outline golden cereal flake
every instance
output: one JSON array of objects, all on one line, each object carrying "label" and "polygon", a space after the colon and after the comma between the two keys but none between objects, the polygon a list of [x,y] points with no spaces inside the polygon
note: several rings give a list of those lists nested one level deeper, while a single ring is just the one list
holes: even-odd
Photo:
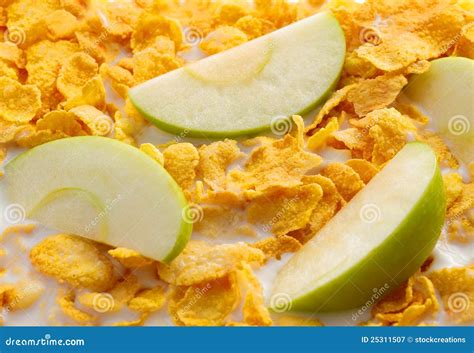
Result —
[{"label": "golden cereal flake", "polygon": [[56,82],[60,69],[70,56],[79,51],[78,43],[62,40],[55,42],[47,40],[43,40],[29,47],[26,52],[27,60],[26,69],[28,73],[27,83],[36,85],[41,91],[41,96],[44,109],[55,108],[62,98],[56,88]]},{"label": "golden cereal flake", "polygon": [[180,300],[170,303],[170,312],[173,319],[178,325],[195,326],[213,326],[222,325],[230,314],[237,306],[241,297],[239,285],[235,272],[232,272],[223,277],[206,283],[197,284],[183,289],[176,289],[184,292]]},{"label": "golden cereal flake", "polygon": [[339,123],[337,117],[330,117],[325,126],[320,128],[312,135],[308,138],[307,145],[308,149],[314,151],[325,145],[326,141],[331,137],[333,132],[339,131]]},{"label": "golden cereal flake", "polygon": [[257,326],[271,326],[273,322],[264,300],[263,289],[258,279],[253,272],[252,268],[247,264],[245,264],[239,272],[242,278],[243,285],[245,292],[245,297],[242,309],[244,323],[248,325]]},{"label": "golden cereal flake", "polygon": [[339,193],[344,199],[346,201],[350,201],[354,197],[356,193],[360,191],[365,185],[360,176],[349,166],[338,162],[330,163],[330,164],[322,170],[321,174],[326,177],[331,179],[334,183]]},{"label": "golden cereal flake", "polygon": [[161,165],[164,165],[164,157],[160,150],[154,145],[150,143],[145,143],[140,145],[140,150],[145,153],[152,158]]},{"label": "golden cereal flake", "polygon": [[435,287],[440,293],[444,306],[444,310],[447,311],[452,320],[458,323],[469,322],[474,320],[474,269],[473,264],[465,267],[459,267],[445,268],[432,272],[428,275]]},{"label": "golden cereal flake", "polygon": [[138,84],[176,69],[182,66],[183,61],[173,55],[159,53],[155,48],[148,48],[136,53],[133,58],[134,61],[133,66],[133,77],[136,84]]},{"label": "golden cereal flake", "polygon": [[304,151],[298,144],[298,140],[290,135],[286,135],[284,138],[267,143],[254,149],[245,164],[244,171],[233,170],[230,174],[231,180],[246,189],[264,190],[274,185],[287,186],[293,186],[299,183],[302,176],[312,169],[320,165],[322,161],[321,157],[315,154]]},{"label": "golden cereal flake", "polygon": [[218,23],[223,24],[227,24],[232,25],[241,18],[247,15],[250,11],[249,6],[245,2],[241,1],[234,1],[232,2],[225,2],[219,5],[216,11],[216,19]]},{"label": "golden cereal flake", "polygon": [[94,77],[95,77],[98,72],[98,65],[92,57],[85,53],[77,53],[68,58],[60,70],[57,80],[57,87],[59,91],[66,99],[70,99],[80,95],[85,84]]},{"label": "golden cereal flake", "polygon": [[140,254],[137,251],[125,248],[116,248],[108,251],[108,254],[121,263],[124,267],[129,268],[138,268],[146,266],[152,264],[154,261],[144,257]]},{"label": "golden cereal flake", "polygon": [[163,151],[164,163],[165,168],[183,189],[190,189],[192,186],[196,176],[196,168],[199,162],[199,154],[197,149],[190,143],[179,143],[175,144],[172,144]]},{"label": "golden cereal flake", "polygon": [[457,169],[459,167],[459,163],[451,152],[441,136],[435,132],[425,131],[418,131],[416,135],[417,140],[423,142],[427,143],[433,149],[437,156],[438,163],[443,166],[447,166],[453,169]]},{"label": "golden cereal flake", "polygon": [[461,32],[461,36],[457,42],[455,47],[454,54],[457,56],[468,57],[466,58],[474,59],[474,26],[472,21],[463,27]]},{"label": "golden cereal flake", "polygon": [[248,41],[248,37],[244,32],[239,29],[235,27],[226,25],[222,25],[210,33],[200,42],[199,46],[202,51],[208,55],[212,55],[242,44]]},{"label": "golden cereal flake", "polygon": [[322,121],[325,116],[329,114],[331,110],[338,106],[342,101],[346,100],[348,95],[356,86],[355,84],[351,84],[344,87],[340,89],[333,93],[331,97],[326,101],[314,119],[314,120],[306,129],[307,132],[309,132],[316,128]]},{"label": "golden cereal flake", "polygon": [[312,212],[308,224],[303,228],[289,233],[287,234],[297,239],[300,243],[304,244],[316,234],[333,216],[342,206],[344,202],[343,198],[339,193],[334,182],[330,179],[321,175],[313,175],[309,176],[306,176],[302,178],[303,183],[308,184],[317,183],[322,189],[323,194],[322,197]]},{"label": "golden cereal flake", "polygon": [[34,85],[24,85],[8,77],[0,77],[0,118],[11,122],[20,123],[26,123],[33,119],[41,107],[41,91]]},{"label": "golden cereal flake", "polygon": [[105,89],[104,84],[100,76],[96,76],[90,80],[81,88],[81,93],[76,96],[69,99],[64,103],[64,109],[69,110],[75,107],[84,105],[88,105],[93,106],[101,110],[105,107],[105,101],[106,93]]},{"label": "golden cereal flake", "polygon": [[379,169],[379,168],[370,162],[364,159],[351,159],[347,161],[346,160],[345,164],[352,168],[360,177],[362,181],[366,184],[378,173]]},{"label": "golden cereal flake", "polygon": [[394,108],[385,108],[370,112],[365,118],[350,122],[355,126],[367,130],[373,142],[372,156],[371,161],[378,166],[386,162],[395,156],[403,147],[407,143],[408,133],[416,131],[416,127],[409,117],[403,115]]},{"label": "golden cereal flake", "polygon": [[[128,94],[128,89],[133,86],[134,86],[135,82],[133,75],[130,71],[122,67],[118,66],[110,66],[104,63],[100,68],[100,72],[103,77],[109,79],[111,83],[112,89],[121,97],[125,99]],[[133,66],[133,58],[132,60],[132,68]]]},{"label": "golden cereal flake", "polygon": [[299,250],[302,245],[298,240],[293,237],[286,235],[282,235],[280,236],[271,236],[250,245],[261,250],[265,255],[266,259],[275,258],[280,261],[282,255],[289,252],[295,252]]},{"label": "golden cereal flake", "polygon": [[198,176],[213,190],[218,190],[226,187],[226,173],[228,166],[243,155],[243,153],[241,153],[236,141],[227,139],[226,140],[214,142],[208,145],[202,145],[199,149],[199,162],[197,170]]},{"label": "golden cereal flake", "polygon": [[270,21],[250,15],[247,15],[240,18],[235,22],[234,26],[239,29],[247,35],[248,40],[251,40],[266,34],[275,30],[275,26]]},{"label": "golden cereal flake", "polygon": [[19,69],[12,63],[6,60],[0,58],[0,77],[4,77],[9,78],[16,81],[19,79]]},{"label": "golden cereal flake", "polygon": [[455,44],[465,20],[461,10],[456,4],[450,4],[444,0],[434,1],[438,6],[430,4],[424,9],[418,12],[410,11],[403,12],[394,16],[392,21],[380,31],[380,45],[366,43],[358,48],[357,52],[360,57],[364,58],[383,71],[394,71],[399,70],[419,60],[426,60],[437,57],[446,52]]},{"label": "golden cereal flake", "polygon": [[160,15],[146,12],[143,12],[138,19],[135,27],[133,31],[130,43],[131,47],[135,53],[150,47],[154,44],[156,37],[161,36],[168,36],[175,44],[176,50],[181,47],[183,40],[183,35],[181,25],[177,20]]},{"label": "golden cereal flake", "polygon": [[251,224],[262,224],[265,231],[270,231],[275,235],[283,235],[291,231],[297,230],[305,227],[308,222],[312,212],[322,196],[322,189],[317,183],[291,187],[274,187],[257,195],[251,202],[248,208],[248,219]]},{"label": "golden cereal flake", "polygon": [[73,286],[84,287],[93,290],[102,291],[112,287],[115,282],[112,263],[99,249],[96,244],[90,241],[76,236],[64,234],[59,234],[48,237],[33,247],[30,253],[30,259],[34,267],[39,271],[55,278],[60,282],[66,282]]},{"label": "golden cereal flake", "polygon": [[48,33],[47,34],[48,38],[52,40],[66,39],[70,39],[74,37],[74,33],[77,29],[79,25],[79,22],[75,16],[69,12],[61,9],[62,10],[57,10],[48,14],[45,18]]},{"label": "golden cereal flake", "polygon": [[122,309],[128,302],[134,298],[136,293],[140,290],[141,286],[136,276],[132,274],[127,276],[121,281],[116,283],[114,287],[107,292],[97,292],[85,293],[79,296],[79,302],[83,305],[100,313],[109,312],[116,312]]},{"label": "golden cereal flake", "polygon": [[384,108],[393,103],[403,87],[407,84],[407,79],[402,75],[391,76],[389,75],[383,75],[372,79],[368,79],[361,82],[353,89],[348,93],[347,100],[353,104],[356,114],[362,117],[374,110]]},{"label": "golden cereal flake", "polygon": [[15,142],[19,147],[30,148],[55,140],[68,137],[69,136],[61,131],[41,130],[37,130],[35,126],[29,125],[24,125],[18,132],[15,136]]},{"label": "golden cereal flake", "polygon": [[97,317],[89,314],[77,308],[75,304],[76,297],[74,291],[70,290],[64,293],[60,293],[57,298],[57,301],[62,312],[71,319],[77,323],[84,325],[92,325],[96,323],[98,319]]},{"label": "golden cereal flake", "polygon": [[113,132],[114,126],[114,121],[108,116],[93,106],[89,105],[83,105],[72,108],[69,112],[73,113],[77,118],[80,121],[86,126],[91,135],[100,136],[105,136],[109,135]]},{"label": "golden cereal flake", "polygon": [[86,133],[83,129],[81,124],[76,120],[76,115],[70,112],[60,110],[56,110],[50,112],[46,114],[40,119],[36,123],[36,130],[47,130],[55,132],[61,132],[69,136],[76,136],[85,135]]},{"label": "golden cereal flake", "polygon": [[19,131],[23,128],[13,123],[5,121],[1,119],[0,120],[0,142],[1,144],[8,143],[14,140],[17,133]]},{"label": "golden cereal flake", "polygon": [[445,188],[446,196],[447,208],[448,210],[463,193],[463,185],[462,176],[457,173],[449,173],[444,175],[443,174],[443,179]]},{"label": "golden cereal flake", "polygon": [[249,246],[243,243],[225,244],[213,246],[201,241],[190,241],[180,255],[169,264],[158,263],[157,268],[158,274],[162,280],[168,283],[180,286],[186,286],[222,278],[239,267],[244,262],[255,264],[262,264],[265,258],[263,252],[258,249]]},{"label": "golden cereal flake", "polygon": [[132,310],[137,311],[143,313],[149,313],[157,311],[162,308],[165,303],[166,299],[165,292],[164,288],[160,287],[157,287],[149,289],[145,289],[137,293],[128,303],[128,307]]},{"label": "golden cereal flake", "polygon": [[9,29],[9,36],[10,40],[17,42],[22,46],[28,46],[46,36],[47,32],[45,18],[54,11],[60,9],[60,4],[59,0],[45,0],[40,2],[33,0],[19,0],[13,1],[2,2],[2,6],[6,7],[8,21],[6,22]]},{"label": "golden cereal flake", "polygon": [[413,276],[404,284],[377,303],[372,309],[372,314],[375,319],[380,320],[383,325],[408,326],[412,326],[417,324],[429,314],[434,315],[439,309],[439,304],[435,292],[433,284],[428,277],[421,275],[418,273]]},{"label": "golden cereal flake", "polygon": [[201,205],[202,213],[202,219],[199,219],[193,226],[193,230],[205,236],[212,238],[221,240],[227,238],[234,237],[238,235],[246,235],[241,233],[241,228],[245,221],[245,214],[241,209],[225,205]]}]

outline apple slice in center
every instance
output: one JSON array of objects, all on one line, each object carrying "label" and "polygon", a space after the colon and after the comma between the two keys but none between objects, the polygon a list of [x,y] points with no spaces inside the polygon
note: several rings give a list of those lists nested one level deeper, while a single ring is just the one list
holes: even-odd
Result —
[{"label": "apple slice in center", "polygon": [[287,298],[286,308],[298,311],[327,311],[347,309],[370,304],[369,299],[382,288],[385,293],[396,287],[419,269],[424,260],[429,256],[439,236],[444,220],[446,202],[443,183],[435,154],[428,145],[420,143],[410,143],[405,146],[383,169],[298,252],[290,260],[279,272],[274,286],[270,304],[281,303],[282,298]]},{"label": "apple slice in center", "polygon": [[344,62],[345,50],[345,42],[344,35],[336,19],[330,13],[320,13],[297,22],[237,47],[230,49],[155,78],[132,88],[129,92],[130,100],[142,114],[159,128],[172,133],[184,133],[188,136],[201,137],[229,137],[256,133],[271,129],[272,119],[306,113],[316,106],[336,84]]},{"label": "apple slice in center", "polygon": [[180,188],[162,166],[138,149],[118,141],[106,138],[89,136],[68,138],[47,143],[34,148],[20,155],[8,163],[5,169],[7,194],[11,202],[22,206],[27,216],[49,227],[68,233],[80,235],[112,246],[133,249],[145,256],[163,262],[171,261],[184,247],[191,233],[192,225],[184,220],[183,213],[187,204],[184,196]]}]

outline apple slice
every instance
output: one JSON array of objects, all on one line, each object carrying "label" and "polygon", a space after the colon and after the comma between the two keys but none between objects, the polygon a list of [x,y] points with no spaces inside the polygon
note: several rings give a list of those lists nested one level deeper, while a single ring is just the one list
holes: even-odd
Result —
[{"label": "apple slice", "polygon": [[112,139],[97,137],[75,137],[55,141],[38,146],[22,154],[7,164],[5,171],[7,194],[11,202],[21,205],[25,210],[27,216],[49,227],[65,232],[80,235],[116,247],[124,247],[136,250],[145,256],[160,261],[169,262],[181,252],[190,236],[192,225],[182,216],[187,204],[182,191],[172,178],[158,163],[138,149]]},{"label": "apple slice", "polygon": [[467,164],[474,161],[474,105],[473,101],[474,89],[474,60],[461,57],[450,57],[432,61],[429,70],[422,74],[413,76],[404,90],[405,96],[428,115],[437,131],[443,136],[454,155]]},{"label": "apple slice", "polygon": [[144,116],[158,127],[168,132],[197,137],[229,137],[256,133],[270,129],[272,120],[278,117],[304,113],[315,107],[336,84],[344,62],[345,50],[345,41],[343,33],[336,19],[330,13],[320,13],[237,47],[202,60],[153,79],[133,88],[129,92],[129,97],[135,106]]},{"label": "apple slice", "polygon": [[289,261],[278,273],[269,304],[277,311],[282,308],[298,311],[328,311],[348,309],[368,304],[372,296],[383,287],[393,289],[415,272],[431,252],[439,236],[444,220],[446,202],[443,183],[434,152],[424,143],[410,143],[405,146],[382,170],[299,251]]}]

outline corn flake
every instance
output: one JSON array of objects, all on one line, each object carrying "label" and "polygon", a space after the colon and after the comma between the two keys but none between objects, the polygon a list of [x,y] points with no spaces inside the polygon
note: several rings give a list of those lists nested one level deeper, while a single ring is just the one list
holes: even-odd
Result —
[{"label": "corn flake", "polygon": [[190,241],[180,255],[169,264],[157,264],[158,274],[162,280],[175,285],[182,286],[187,286],[217,279],[225,276],[239,267],[242,262],[262,264],[264,260],[264,256],[263,252],[259,250],[242,243],[217,245],[213,246],[201,241]]},{"label": "corn flake", "polygon": [[199,154],[197,149],[190,143],[179,143],[168,146],[163,152],[164,162],[165,168],[183,189],[190,189],[192,186],[196,176],[196,168],[199,162]]},{"label": "corn flake", "polygon": [[285,235],[274,237],[268,237],[262,240],[250,245],[261,250],[265,255],[267,259],[274,258],[280,260],[282,255],[289,252],[294,252],[298,251],[301,247],[301,243],[293,237]]},{"label": "corn flake", "polygon": [[33,119],[41,107],[41,92],[35,85],[23,85],[20,83],[7,77],[2,77],[0,80],[0,118],[13,122],[20,123],[28,122]]},{"label": "corn flake", "polygon": [[112,133],[114,127],[114,123],[112,119],[99,110],[93,106],[87,105],[83,105],[72,108],[69,112],[73,113],[87,128],[90,134],[98,136],[106,136]]},{"label": "corn flake", "polygon": [[263,289],[258,279],[254,274],[251,267],[249,265],[245,264],[240,272],[243,279],[244,289],[246,290],[245,294],[245,298],[242,309],[244,322],[248,325],[257,326],[269,326],[273,323],[269,312],[265,304],[263,293]]},{"label": "corn flake", "polygon": [[92,57],[85,53],[76,53],[67,59],[67,60],[61,68],[57,80],[57,88],[66,99],[70,99],[80,95],[85,84],[94,77],[95,77],[98,71],[98,65]]},{"label": "corn flake", "polygon": [[287,135],[282,139],[273,141],[258,147],[252,151],[249,158],[245,164],[244,171],[233,170],[230,174],[231,181],[240,185],[246,189],[264,190],[275,185],[291,187],[298,184],[302,176],[312,169],[317,167],[322,161],[321,157],[315,154],[304,151],[298,144],[298,140],[291,135]]},{"label": "corn flake", "polygon": [[353,89],[348,93],[347,100],[352,103],[353,103],[355,111],[361,117],[366,115],[373,110],[384,108],[393,103],[403,87],[407,84],[407,79],[402,75],[391,76],[387,75],[383,75],[372,79],[368,79],[361,82]]},{"label": "corn flake", "polygon": [[243,155],[240,151],[236,141],[227,139],[225,140],[212,143],[208,145],[204,145],[199,148],[199,164],[197,170],[198,176],[213,190],[217,190],[226,187],[226,171],[230,164]]},{"label": "corn flake", "polygon": [[170,307],[172,316],[177,324],[191,326],[213,326],[222,325],[231,312],[234,310],[240,301],[240,290],[236,276],[237,275],[233,272],[225,276],[216,280],[192,286],[186,289],[182,298],[177,303]]},{"label": "corn flake", "polygon": [[30,259],[34,267],[39,271],[55,278],[61,282],[66,282],[73,286],[84,287],[93,290],[105,290],[111,287],[115,282],[112,263],[103,255],[95,244],[85,239],[75,236],[63,234],[48,237],[32,248],[30,255]]},{"label": "corn flake", "polygon": [[326,177],[331,179],[334,183],[339,193],[344,199],[346,201],[350,201],[354,197],[356,193],[360,191],[365,185],[360,176],[350,166],[337,162],[335,162],[330,164],[322,170],[321,174]]},{"label": "corn flake", "polygon": [[97,317],[89,314],[79,309],[75,306],[75,302],[76,298],[74,291],[70,290],[65,293],[58,294],[57,301],[63,313],[70,318],[76,322],[83,325],[91,325],[97,322]]},{"label": "corn flake", "polygon": [[286,187],[274,187],[257,195],[252,201],[248,209],[248,222],[255,224],[262,224],[265,231],[270,231],[277,236],[286,234],[291,231],[297,230],[305,227],[308,222],[312,212],[322,196],[322,188],[317,184],[309,184],[307,185],[297,186],[288,188]]},{"label": "corn flake", "polygon": [[153,263],[153,261],[149,259],[144,257],[140,254],[134,250],[129,249],[125,248],[116,248],[108,251],[108,254],[121,263],[124,267],[129,268],[138,268],[143,267],[149,265]]},{"label": "corn flake", "polygon": [[474,290],[474,268],[471,264],[470,266],[462,267],[446,268],[435,271],[429,274],[429,277],[440,294],[443,302],[445,311],[447,311],[452,320],[459,323],[474,321]]},{"label": "corn flake", "polygon": [[210,33],[203,39],[199,45],[200,49],[205,53],[209,55],[212,55],[242,44],[248,41],[248,37],[244,32],[239,29],[235,27],[226,25],[222,25]]},{"label": "corn flake", "polygon": [[154,287],[156,288],[146,289],[139,292],[128,302],[128,307],[132,310],[137,311],[143,313],[149,313],[157,311],[162,308],[165,302],[166,298],[164,289],[161,287]]},{"label": "corn flake", "polygon": [[107,292],[95,292],[82,294],[78,299],[81,304],[96,311],[101,313],[106,312],[116,312],[122,309],[128,302],[134,298],[136,293],[139,291],[141,286],[136,276],[132,275],[128,275],[124,280],[117,282],[115,286]]}]

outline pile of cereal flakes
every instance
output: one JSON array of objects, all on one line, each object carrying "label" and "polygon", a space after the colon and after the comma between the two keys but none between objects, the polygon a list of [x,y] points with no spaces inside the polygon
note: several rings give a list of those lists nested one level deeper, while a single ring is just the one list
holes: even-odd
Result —
[{"label": "pile of cereal flakes", "polygon": [[[142,325],[159,311],[169,318],[154,324],[207,325],[323,325],[316,317],[269,313],[265,303],[263,289],[255,272],[301,247],[363,187],[407,143],[407,137],[429,143],[436,152],[441,166],[451,170],[444,177],[448,198],[447,225],[440,241],[465,247],[474,241],[474,184],[462,182],[458,162],[438,135],[425,131],[428,118],[412,106],[397,99],[410,74],[427,71],[431,59],[446,56],[474,57],[474,3],[469,0],[402,0],[334,1],[304,0],[297,3],[280,0],[256,0],[252,6],[247,1],[172,0],[98,1],[78,0],[0,0],[0,160],[4,159],[8,149],[16,146],[30,148],[52,140],[82,135],[106,136],[136,146],[162,164],[175,179],[198,212],[194,229],[202,236],[192,239],[182,253],[169,265],[153,262],[130,249],[112,248],[72,235],[56,234],[35,242],[36,225],[20,224],[6,228],[0,239],[0,276],[13,272],[22,278],[16,282],[0,284],[0,306],[6,315],[41,305],[46,298],[54,297],[54,309],[43,309],[46,324],[112,325]],[[246,42],[322,10],[329,10],[337,17],[345,33],[348,51],[340,84],[316,116],[306,122],[294,115],[290,132],[275,138],[262,136],[239,142],[227,139],[197,146],[177,139],[164,145],[138,144],[136,137],[147,125],[127,99],[128,88],[186,64],[185,55],[197,42],[203,53],[211,55]],[[431,258],[403,285],[373,306],[371,319],[359,325],[434,325],[440,313],[452,324],[474,321],[474,264],[430,271]],[[18,267],[17,257],[2,245],[12,240],[20,253],[29,253],[30,271]],[[323,153],[328,146],[350,156],[345,163],[325,161]],[[126,311],[130,320],[109,322],[109,314]],[[472,304],[458,311],[456,294]],[[52,277],[58,284],[52,296],[46,287]],[[474,179],[474,164],[468,169]]]}]

